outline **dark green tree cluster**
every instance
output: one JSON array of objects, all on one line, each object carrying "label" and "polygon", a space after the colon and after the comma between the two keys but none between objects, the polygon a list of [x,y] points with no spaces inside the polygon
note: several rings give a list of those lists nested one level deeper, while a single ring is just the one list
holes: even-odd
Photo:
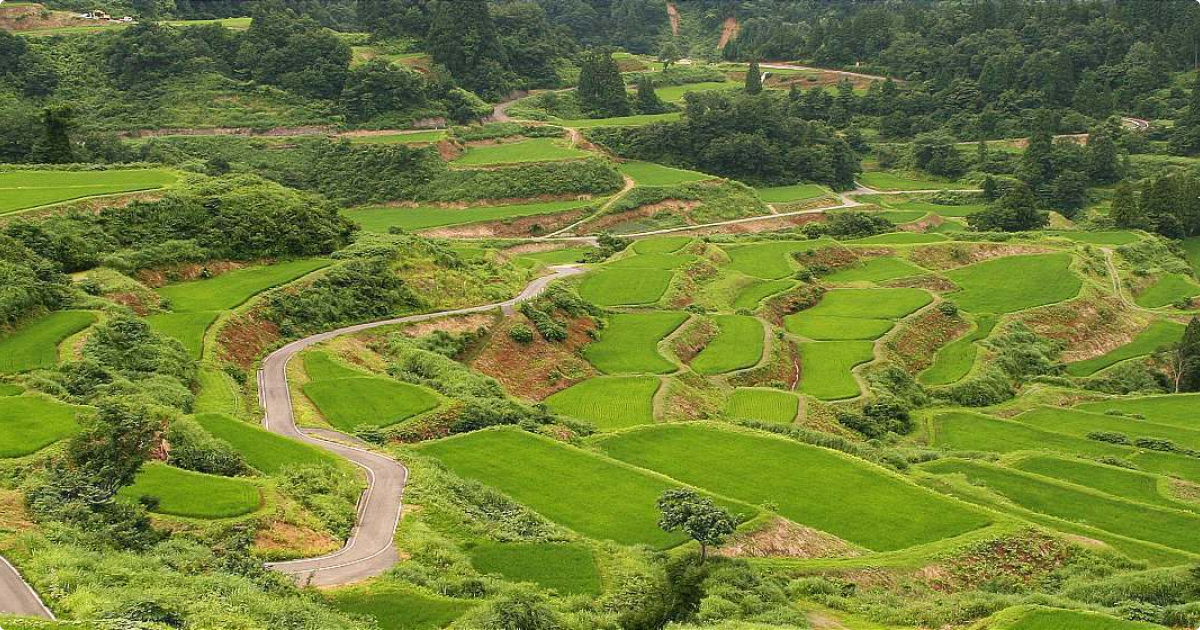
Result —
[{"label": "dark green tree cluster", "polygon": [[1137,184],[1125,180],[1116,187],[1110,207],[1110,217],[1118,227],[1151,231],[1175,239],[1200,235],[1200,182],[1186,173],[1175,173],[1145,180]]},{"label": "dark green tree cluster", "polygon": [[43,97],[52,93],[58,83],[58,76],[53,66],[41,54],[30,48],[25,38],[0,30],[0,91],[9,86],[27,97]]},{"label": "dark green tree cluster", "polygon": [[658,51],[661,39],[670,30],[669,19],[663,3],[656,0],[536,0],[553,24],[565,28],[576,41],[585,46],[616,46],[634,53],[652,54]]},{"label": "dark green tree cluster", "polygon": [[660,511],[659,525],[665,532],[681,531],[700,545],[700,563],[706,560],[709,547],[721,544],[736,529],[737,519],[725,509],[718,506],[708,497],[702,496],[693,490],[684,488],[665,490],[656,503]]},{"label": "dark green tree cluster", "polygon": [[623,78],[609,51],[591,51],[584,54],[581,63],[581,71],[577,93],[582,108],[590,117],[599,118],[626,116],[633,113]]},{"label": "dark green tree cluster", "polygon": [[635,110],[640,114],[657,114],[671,111],[671,106],[667,105],[657,94],[652,78],[647,75],[641,75],[635,84],[636,90]]},{"label": "dark green tree cluster", "polygon": [[1039,202],[1030,187],[1022,182],[1016,182],[994,203],[990,204],[985,210],[968,217],[968,223],[974,230],[996,232],[1014,232],[1041,229],[1050,223],[1048,213],[1039,209]]},{"label": "dark green tree cluster", "polygon": [[1193,82],[1189,100],[1181,116],[1176,119],[1170,140],[1170,149],[1173,154],[1190,156],[1200,154],[1200,71],[1198,71]]},{"label": "dark green tree cluster", "polygon": [[1055,142],[1046,128],[1029,138],[1028,144],[1016,168],[1016,176],[1034,192],[1042,208],[1057,211],[1070,218],[1087,202],[1086,189],[1090,183],[1112,183],[1118,179],[1122,169],[1113,137],[1116,133],[1106,124],[1094,129],[1084,147],[1070,141]]},{"label": "dark green tree cluster", "polygon": [[1193,317],[1188,324],[1183,337],[1175,351],[1177,355],[1178,367],[1175,383],[1175,392],[1200,392],[1200,318]]},{"label": "dark green tree cluster", "polygon": [[70,282],[57,265],[37,254],[12,236],[0,234],[0,286],[5,287],[0,293],[0,329],[11,326],[33,313],[46,310],[55,310],[68,302]]}]

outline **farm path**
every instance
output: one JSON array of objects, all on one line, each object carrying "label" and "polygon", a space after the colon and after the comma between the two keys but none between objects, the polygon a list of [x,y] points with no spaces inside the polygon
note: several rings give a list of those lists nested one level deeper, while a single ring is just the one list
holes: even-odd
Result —
[{"label": "farm path", "polygon": [[[1141,313],[1163,318],[1164,314],[1154,309],[1143,307],[1137,304],[1125,291],[1120,279],[1119,270],[1115,262],[1113,249],[1106,247],[1099,248],[1104,254],[1106,266],[1112,281],[1113,292],[1127,308]],[[1186,316],[1172,316],[1168,318],[1180,322],[1187,322]]]},{"label": "farm path", "polygon": [[543,237],[539,237],[534,240],[552,240],[569,233],[574,229],[592,219],[600,216],[619,200],[636,187],[636,181],[628,175],[623,175],[624,183],[623,188],[614,195],[594,212],[567,226]]},{"label": "farm path", "polygon": [[451,316],[489,311],[498,308],[510,314],[519,303],[537,297],[555,280],[582,273],[582,268],[574,265],[552,267],[553,274],[535,279],[516,297],[499,303],[396,318],[346,327],[313,335],[290,343],[275,351],[264,360],[259,376],[265,428],[279,435],[312,444],[345,458],[367,471],[368,484],[358,503],[358,521],[345,546],[339,551],[319,557],[271,563],[267,567],[293,577],[300,583],[316,586],[331,586],[352,583],[383,573],[399,560],[393,540],[402,507],[402,496],[409,472],[402,464],[385,455],[350,444],[359,443],[353,438],[328,429],[305,431],[296,426],[286,374],[288,362],[301,350],[336,337],[386,325],[417,322]]},{"label": "farm path", "polygon": [[[783,63],[760,63],[760,68],[765,69],[788,70],[817,71],[830,73],[848,77],[879,81],[887,80],[887,77],[854,72],[850,71],[836,70],[811,66]],[[892,79],[898,83],[902,83],[902,81]]]},{"label": "farm path", "polygon": [[54,615],[45,605],[36,592],[21,576],[14,566],[0,555],[0,612],[11,614],[54,620]]}]

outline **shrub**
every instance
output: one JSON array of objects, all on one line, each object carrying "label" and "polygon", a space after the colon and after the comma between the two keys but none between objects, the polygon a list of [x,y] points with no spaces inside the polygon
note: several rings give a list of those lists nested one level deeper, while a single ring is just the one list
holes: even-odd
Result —
[{"label": "shrub", "polygon": [[510,328],[509,335],[512,340],[523,344],[533,342],[533,331],[526,324],[516,324]]},{"label": "shrub", "polygon": [[1092,440],[1106,442],[1114,444],[1127,445],[1132,443],[1127,435],[1118,432],[1108,431],[1092,431],[1087,434],[1087,438]]},{"label": "shrub", "polygon": [[180,417],[172,421],[165,436],[170,446],[168,462],[180,468],[217,475],[232,476],[246,472],[248,467],[239,453],[228,443],[211,435],[192,419]]},{"label": "shrub", "polygon": [[345,538],[350,534],[357,516],[356,507],[360,490],[358,479],[352,473],[327,465],[287,465],[279,473],[279,486],[281,491],[298,501],[318,518],[326,528],[340,538]]}]

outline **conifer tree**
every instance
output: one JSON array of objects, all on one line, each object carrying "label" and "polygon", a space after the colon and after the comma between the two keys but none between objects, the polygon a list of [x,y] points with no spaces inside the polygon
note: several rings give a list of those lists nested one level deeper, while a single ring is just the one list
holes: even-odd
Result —
[{"label": "conifer tree", "polygon": [[1117,181],[1120,176],[1120,164],[1118,157],[1116,145],[1109,130],[1102,126],[1089,133],[1087,145],[1088,150],[1087,159],[1088,173],[1092,180],[1098,183],[1111,183]]},{"label": "conifer tree", "polygon": [[512,74],[508,69],[508,61],[490,14],[487,0],[456,0],[438,3],[425,44],[435,64],[443,65],[461,86],[486,98],[499,99],[513,86]]},{"label": "conifer tree", "polygon": [[763,87],[762,82],[760,66],[757,60],[753,60],[750,64],[745,79],[745,91],[747,94],[756,95],[762,92]]},{"label": "conifer tree", "polygon": [[1133,186],[1127,181],[1121,181],[1116,187],[1109,211],[1109,216],[1117,227],[1128,229],[1140,229],[1145,227],[1145,220],[1141,213],[1136,199],[1134,195]]},{"label": "conifer tree", "polygon": [[1171,152],[1177,155],[1193,155],[1200,154],[1200,71],[1198,71],[1192,86],[1189,102],[1183,115],[1175,121],[1175,125],[1170,142]]},{"label": "conifer tree", "polygon": [[651,78],[647,75],[642,75],[638,80],[636,84],[637,97],[636,100],[636,109],[639,114],[656,114],[665,112],[668,109],[666,105],[657,94]]},{"label": "conifer tree", "polygon": [[624,116],[630,115],[632,111],[625,85],[617,65],[609,52],[594,51],[585,54],[582,62],[580,79],[577,92],[582,107],[590,116],[598,118]]}]

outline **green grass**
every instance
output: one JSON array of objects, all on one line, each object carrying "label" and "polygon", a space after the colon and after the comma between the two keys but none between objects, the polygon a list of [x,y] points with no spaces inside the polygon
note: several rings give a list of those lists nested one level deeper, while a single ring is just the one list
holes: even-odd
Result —
[{"label": "green grass", "polygon": [[1098,231],[1094,232],[1076,231],[1066,231],[1052,233],[1056,236],[1077,242],[1099,245],[1119,246],[1134,243],[1142,239],[1138,234],[1130,231],[1120,230],[1116,231]]},{"label": "green grass", "polygon": [[1185,239],[1183,245],[1186,256],[1196,274],[1200,276],[1200,236],[1196,236]]},{"label": "green grass", "polygon": [[77,408],[42,395],[0,396],[0,458],[20,457],[34,453],[60,440],[70,437],[81,430],[76,420]]},{"label": "green grass", "polygon": [[618,313],[609,317],[607,326],[599,332],[597,340],[583,348],[582,355],[599,370],[607,374],[640,373],[666,373],[675,371],[677,366],[657,352],[657,343],[673,332],[689,318],[684,312],[649,312],[644,313]]},{"label": "green grass", "polygon": [[1173,501],[1158,490],[1159,477],[1137,471],[1080,460],[1038,455],[1019,460],[1010,466],[1014,469],[1094,489],[1119,498],[1174,509],[1187,509],[1186,505]]},{"label": "green grass", "polygon": [[1192,280],[1182,274],[1164,274],[1153,284],[1136,297],[1135,301],[1140,306],[1147,308],[1156,308],[1173,305],[1177,302],[1195,297],[1200,295],[1200,287]]},{"label": "green grass", "polygon": [[171,310],[177,313],[185,312],[218,311],[232,309],[260,292],[289,282],[330,264],[330,260],[318,259],[299,259],[270,265],[249,267],[228,272],[209,279],[173,284],[157,289],[157,293],[170,301]]},{"label": "green grass", "polygon": [[446,138],[447,132],[443,130],[434,130],[409,133],[404,133],[381,135],[359,136],[348,136],[349,141],[354,144],[419,144],[436,143]]},{"label": "green grass", "polygon": [[754,317],[741,315],[716,315],[713,319],[719,330],[718,335],[691,361],[691,368],[700,375],[714,375],[751,367],[757,364],[761,358],[764,348],[764,330],[761,322]]},{"label": "green grass", "polygon": [[160,502],[153,512],[166,515],[203,519],[216,519],[240,516],[257,510],[262,502],[261,491],[257,484],[245,479],[216,476],[180,469],[156,461],[144,465],[132,485],[119,489],[118,498],[135,503],[143,496],[156,497]]},{"label": "green grass", "polygon": [[732,394],[725,409],[725,416],[735,419],[747,419],[784,424],[791,424],[795,422],[799,408],[799,398],[791,392],[762,388],[743,388],[736,389]]},{"label": "green grass", "polygon": [[242,409],[240,398],[240,388],[230,375],[219,368],[203,365],[199,368],[197,377],[198,389],[193,406],[193,411],[198,414],[205,413],[219,413],[237,415]]},{"label": "green grass", "polygon": [[1028,606],[1021,606],[1007,609],[989,618],[986,627],[992,630],[1162,630],[1163,626],[1145,622],[1129,621],[1094,612],[1065,610]]},{"label": "green grass", "polygon": [[1073,455],[1084,455],[1096,457],[1109,456],[1121,457],[1129,455],[1130,451],[1115,445],[1048,431],[1010,420],[1005,420],[977,413],[961,412],[948,412],[933,417],[931,421],[932,445],[951,450],[986,451],[1004,454],[1018,451],[1046,449]]},{"label": "green grass", "polygon": [[843,268],[821,279],[827,282],[836,283],[869,282],[875,283],[900,278],[922,275],[928,272],[902,259],[892,256],[878,256],[869,258],[854,266]]},{"label": "green grass", "polygon": [[0,382],[0,397],[15,396],[22,393],[22,388],[14,384],[8,383]]},{"label": "green grass", "polygon": [[27,323],[0,338],[0,373],[18,373],[36,369],[53,368],[58,362],[58,345],[67,338],[91,325],[96,319],[95,314],[84,311],[57,311]]},{"label": "green grass", "polygon": [[541,162],[586,158],[590,153],[571,147],[568,141],[558,138],[535,138],[517,142],[483,145],[471,147],[452,163],[461,166],[475,166],[518,163]]},{"label": "green grass", "polygon": [[791,275],[796,271],[796,267],[792,262],[792,255],[798,252],[816,249],[827,244],[827,241],[766,241],[752,244],[723,245],[722,249],[728,254],[731,260],[726,268],[757,278],[767,280],[777,280]]},{"label": "green grass", "polygon": [[858,180],[861,184],[873,189],[885,191],[939,190],[946,189],[957,189],[972,188],[968,185],[959,185],[952,182],[929,179],[919,179],[907,177],[888,172],[866,172],[859,175]]},{"label": "green grass", "polygon": [[43,206],[88,197],[163,188],[177,180],[176,174],[160,169],[131,169],[125,170],[91,171],[47,171],[25,170],[0,172],[0,215],[20,210]]},{"label": "green grass", "polygon": [[472,565],[481,573],[499,575],[508,581],[533,583],[545,589],[552,589],[561,594],[599,595],[602,589],[599,574],[591,551],[586,545],[575,543],[489,543],[472,547],[469,551]]},{"label": "green grass", "polygon": [[1098,493],[1087,492],[1078,486],[1056,482],[1046,478],[1001,468],[993,465],[961,460],[945,459],[922,465],[924,470],[938,474],[963,474],[974,484],[983,485],[1026,509],[1070,522],[1082,524],[1112,533],[1193,553],[1200,552],[1200,516],[1130,502]]},{"label": "green grass", "polygon": [[214,436],[226,441],[235,448],[252,467],[266,474],[274,474],[287,465],[315,465],[320,464],[337,465],[337,459],[325,451],[313,446],[279,436],[255,425],[220,414],[200,414],[195,416],[195,420],[206,430]]},{"label": "green grass", "polygon": [[1008,313],[1067,300],[1077,295],[1082,285],[1081,279],[1070,269],[1071,255],[1067,253],[1012,256],[985,261],[949,271],[944,274],[962,290],[947,296],[965,311],[980,313]]},{"label": "green grass", "polygon": [[856,366],[874,360],[874,343],[869,341],[832,341],[830,342],[810,342],[800,344],[802,367],[800,390],[804,393],[826,401],[856,397],[861,393],[859,386],[851,371]]},{"label": "green grass", "polygon": [[551,266],[558,265],[576,263],[583,261],[590,253],[595,251],[595,248],[587,247],[570,247],[561,249],[523,254],[517,257],[518,260],[527,260],[534,261],[539,264]]},{"label": "green grass", "polygon": [[557,214],[594,204],[592,200],[573,200],[537,203],[471,207],[459,209],[451,209],[435,207],[368,207],[343,210],[342,215],[360,224],[365,232],[388,233],[391,228],[399,228],[412,231],[533,216]]},{"label": "green grass", "polygon": [[948,205],[939,204],[926,201],[918,201],[914,200],[892,204],[897,210],[937,214],[944,217],[967,217],[986,209],[986,204]]},{"label": "green grass", "polygon": [[593,422],[599,430],[611,430],[653,422],[653,399],[660,385],[659,378],[652,376],[631,376],[619,377],[592,377],[546,398],[543,402],[554,413]]},{"label": "green grass", "polygon": [[1196,429],[1189,429],[1121,416],[1116,416],[1073,409],[1066,409],[1054,407],[1039,407],[1016,416],[1016,421],[1045,430],[1085,438],[1092,431],[1111,431],[1123,433],[1131,438],[1146,437],[1171,440],[1180,446],[1193,449],[1200,449],[1200,426]]},{"label": "green grass", "polygon": [[794,184],[796,185],[755,189],[761,200],[768,204],[788,204],[826,196],[829,192],[823,187],[816,184]]},{"label": "green grass", "polygon": [[587,274],[579,285],[579,292],[582,297],[595,305],[602,306],[641,305],[655,303],[664,295],[674,275],[670,270],[623,268],[600,270]]},{"label": "green grass", "polygon": [[599,442],[602,449],[615,458],[662,473],[688,484],[753,505],[775,503],[779,514],[795,522],[824,531],[874,551],[890,551],[949,538],[988,525],[988,519],[973,509],[907,482],[881,468],[843,454],[776,437],[748,434],[692,424],[688,425],[661,425],[622,433]]},{"label": "green grass", "polygon": [[339,379],[369,377],[370,373],[353,368],[332,357],[329,353],[318,350],[309,350],[302,355],[304,371],[311,381],[323,381]]},{"label": "green grass", "polygon": [[346,378],[311,382],[303,385],[303,393],[314,403],[330,425],[340,430],[352,432],[361,427],[386,427],[434,409],[439,405],[438,397],[422,387],[389,379],[367,377],[363,378]]},{"label": "green grass", "polygon": [[887,211],[878,213],[878,216],[898,225],[901,225],[914,222],[926,216],[928,213],[917,211]]},{"label": "green grass", "polygon": [[374,583],[367,586],[340,589],[330,594],[333,606],[339,611],[369,618],[376,622],[370,627],[376,627],[380,630],[436,630],[447,627],[477,605],[476,601],[460,600],[424,595],[399,585]]},{"label": "green grass", "polygon": [[1129,343],[1097,357],[1069,364],[1066,371],[1073,376],[1089,376],[1107,367],[1128,359],[1147,355],[1155,352],[1158,348],[1179,341],[1183,336],[1184,326],[1173,321],[1153,321],[1147,328],[1143,330]]},{"label": "green grass", "polygon": [[923,244],[943,242],[949,240],[946,236],[936,233],[924,233],[901,231],[881,234],[863,238],[848,240],[844,242],[851,244],[882,245],[896,245]]},{"label": "green grass", "polygon": [[204,335],[210,326],[216,319],[220,313],[216,311],[197,311],[193,312],[180,312],[158,313],[146,317],[147,323],[152,330],[177,340],[183,345],[193,359],[198,359],[202,357]]},{"label": "green grass", "polygon": [[610,126],[616,127],[629,126],[639,126],[661,122],[671,122],[680,120],[682,116],[681,112],[671,112],[662,114],[638,115],[596,119],[569,119],[556,121],[559,125],[579,129]]},{"label": "green grass", "polygon": [[668,236],[666,237],[658,237],[643,239],[635,241],[631,247],[634,252],[639,255],[654,254],[671,254],[683,248],[694,240],[691,236]]},{"label": "green grass", "polygon": [[438,459],[459,476],[476,480],[493,487],[551,520],[592,538],[610,540],[623,544],[647,544],[657,548],[668,548],[684,541],[683,534],[663,532],[658,526],[657,500],[663,491],[676,485],[658,477],[622,465],[605,457],[519,430],[502,429],[476,432],[421,445],[421,451]]},{"label": "green grass", "polygon": [[785,327],[788,332],[813,340],[822,341],[874,340],[885,334],[893,328],[895,322],[879,319],[809,315],[805,311],[785,317]]},{"label": "green grass", "polygon": [[1077,408],[1083,410],[1104,413],[1110,410],[1133,414],[1141,414],[1154,423],[1174,426],[1182,428],[1200,430],[1200,416],[1197,412],[1200,407],[1200,394],[1176,394],[1137,398],[1128,398],[1081,404]]},{"label": "green grass", "polygon": [[624,257],[605,264],[605,269],[628,269],[632,268],[640,269],[676,270],[696,260],[697,256],[689,254],[647,253]]},{"label": "green grass", "polygon": [[694,171],[673,168],[650,162],[638,161],[630,161],[618,164],[618,170],[623,174],[631,178],[640,186],[650,187],[661,186],[671,186],[691,182],[712,179],[710,175]]},{"label": "green grass", "polygon": [[663,101],[670,102],[674,102],[681,101],[685,95],[692,92],[737,89],[743,87],[742,82],[728,81],[722,82],[703,82],[661,87],[656,88],[655,92]]},{"label": "green grass", "polygon": [[947,385],[958,381],[969,373],[974,364],[978,350],[976,342],[986,338],[998,322],[998,317],[991,315],[979,315],[974,318],[974,327],[965,335],[951,342],[939,350],[935,355],[932,364],[918,375],[918,381],[925,386]]},{"label": "green grass", "polygon": [[778,294],[795,286],[794,282],[790,280],[755,280],[754,282],[741,289],[733,300],[731,306],[736,310],[744,309],[753,310],[757,308],[762,301],[768,297]]},{"label": "green grass", "polygon": [[812,308],[785,317],[785,324],[788,331],[811,339],[822,341],[868,340],[880,337],[892,328],[895,320],[907,316],[932,302],[932,296],[924,290],[907,288],[890,289],[834,289],[826,292],[820,302]]}]

